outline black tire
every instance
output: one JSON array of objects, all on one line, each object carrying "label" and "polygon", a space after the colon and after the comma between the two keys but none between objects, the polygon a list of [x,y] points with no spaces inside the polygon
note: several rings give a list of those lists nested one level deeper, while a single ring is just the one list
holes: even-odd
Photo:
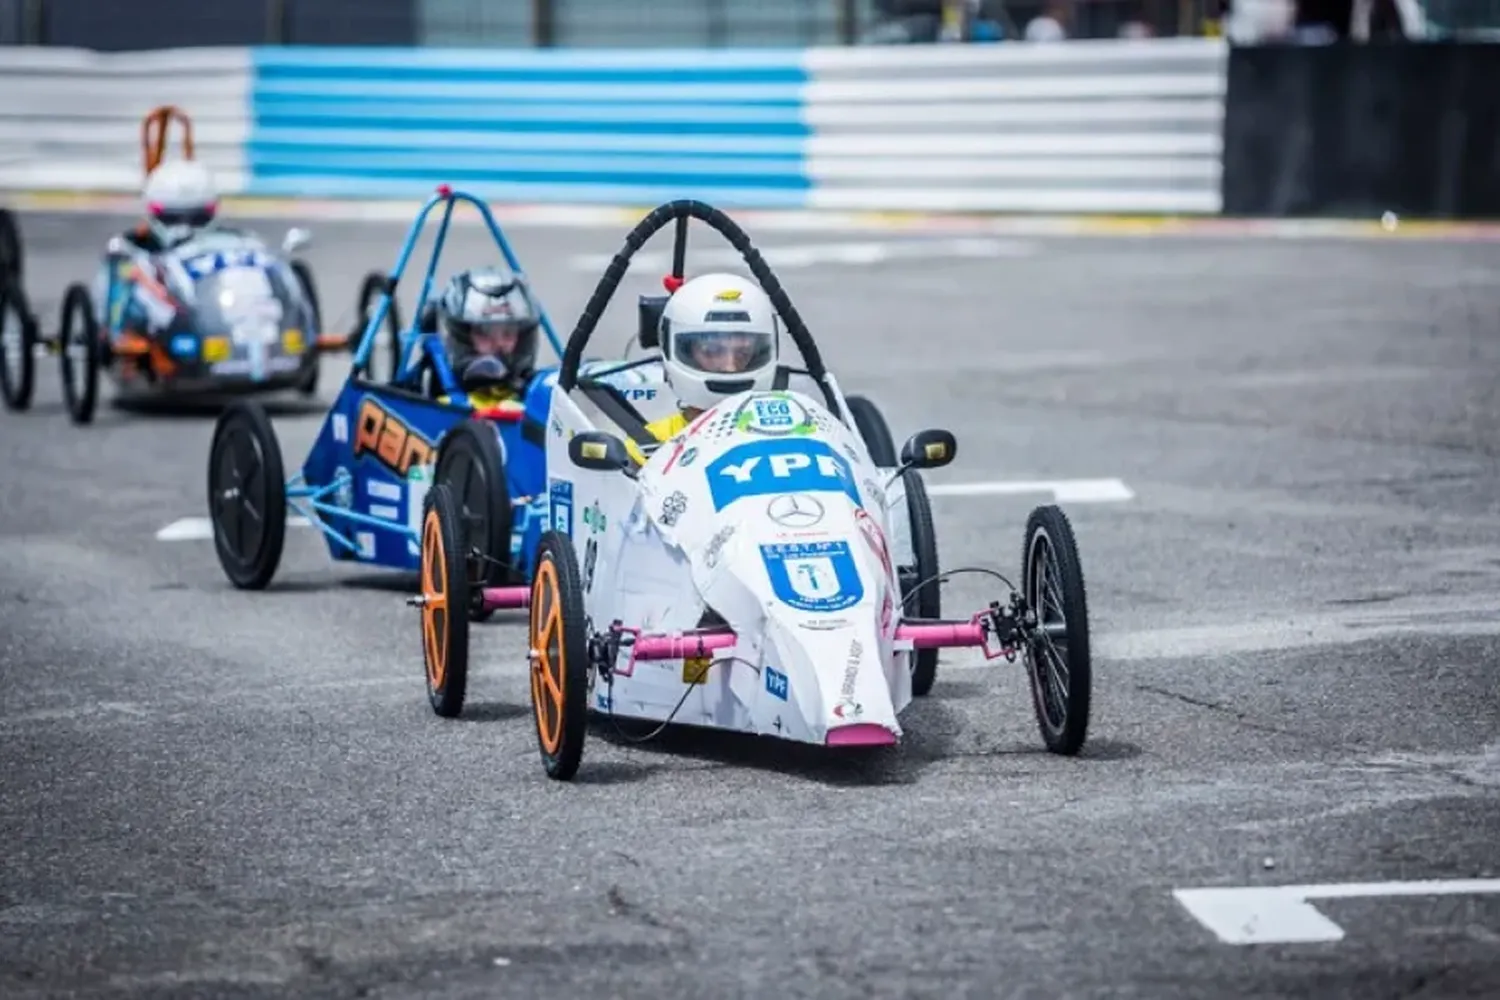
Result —
[{"label": "black tire", "polygon": [[[936,578],[940,572],[934,522],[929,498],[922,478],[917,469],[907,469],[903,477],[915,565],[897,570],[902,577],[903,605],[905,616],[926,619],[941,618],[941,600],[940,583]],[[914,697],[926,697],[934,686],[940,650],[933,648],[914,651],[912,663],[912,692]]]},{"label": "black tire", "polygon": [[10,210],[0,209],[0,289],[7,285],[21,285],[24,275],[24,252],[21,240],[19,226],[14,213]]},{"label": "black tire", "polygon": [[22,412],[30,407],[35,387],[36,348],[38,341],[37,323],[19,282],[7,285],[0,279],[0,392],[8,409]]},{"label": "black tire", "polygon": [[307,372],[303,379],[297,386],[297,391],[306,397],[316,394],[319,381],[321,362],[317,345],[317,336],[323,332],[321,305],[316,283],[310,265],[299,259],[291,262],[289,266],[301,285],[303,294],[312,309],[311,328],[304,331],[304,347],[311,356]]},{"label": "black tire", "polygon": [[878,407],[868,398],[858,395],[851,395],[846,398],[851,417],[875,464],[884,468],[894,468],[899,466],[898,453],[889,426]]},{"label": "black tire", "polygon": [[[1037,638],[1022,650],[1039,727],[1048,751],[1062,755],[1075,755],[1086,741],[1091,699],[1091,653],[1085,581],[1072,528],[1064,512],[1054,504],[1035,508],[1028,517],[1023,552],[1022,590],[1028,605],[1038,616]],[[1040,593],[1044,578],[1049,583],[1044,601]]]},{"label": "black tire", "polygon": [[[403,325],[400,314],[399,303],[393,294],[386,316],[385,331],[389,338],[383,356],[378,340],[367,360],[366,370],[360,375],[369,381],[387,384],[393,381],[401,359],[401,333]],[[387,282],[387,275],[381,272],[369,272],[362,283],[357,302],[358,327],[352,333],[351,350],[357,351],[364,331]],[[383,371],[377,365],[377,360],[383,357],[385,364]]]},{"label": "black tire", "polygon": [[212,441],[207,475],[209,513],[214,529],[215,548],[225,574],[236,588],[248,590],[263,590],[275,575],[284,546],[287,514],[284,467],[275,431],[263,407],[253,400],[239,400],[230,404],[218,419]]},{"label": "black tire", "polygon": [[[422,609],[423,662],[428,699],[432,710],[440,717],[452,718],[461,715],[466,692],[469,645],[468,616],[463,611],[470,604],[462,532],[463,526],[455,496],[447,485],[439,482],[428,492],[424,505],[421,551],[420,583],[424,600]],[[442,600],[442,607],[430,606],[434,599]]]},{"label": "black tire", "polygon": [[[567,535],[549,530],[540,540],[532,585],[527,647],[538,654],[529,664],[533,712],[541,754],[546,774],[556,780],[572,780],[580,764],[586,736],[589,668],[582,582],[575,550]],[[554,607],[560,611],[553,628],[542,634]],[[550,686],[543,677],[552,678]]]},{"label": "black tire", "polygon": [[470,585],[470,614],[473,621],[486,620],[491,615],[480,611],[483,588],[503,585],[513,580],[510,559],[513,510],[508,491],[504,458],[496,430],[488,422],[471,418],[453,428],[445,437],[440,447],[434,472],[434,484],[446,483],[452,491],[456,509],[460,517],[465,554],[476,548],[487,558],[469,558],[467,575]]},{"label": "black tire", "polygon": [[97,404],[102,350],[100,328],[94,313],[89,289],[79,282],[67,287],[63,300],[57,345],[64,400],[74,424],[85,425],[92,421]]}]

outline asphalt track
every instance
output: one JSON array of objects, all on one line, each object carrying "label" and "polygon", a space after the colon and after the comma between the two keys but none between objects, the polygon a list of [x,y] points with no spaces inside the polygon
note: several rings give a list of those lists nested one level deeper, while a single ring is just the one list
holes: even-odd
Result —
[{"label": "asphalt track", "polygon": [[[233,592],[206,541],[157,541],[163,525],[202,514],[211,417],[101,411],[93,428],[69,425],[49,363],[32,413],[0,417],[0,996],[170,997],[1286,997],[1500,996],[1500,894],[1319,900],[1342,939],[1304,944],[1226,944],[1173,896],[1185,888],[1500,878],[1500,244],[1024,237],[976,247],[867,248],[934,237],[772,233],[759,238],[846,385],[879,401],[899,437],[925,425],[952,428],[961,456],[928,482],[1120,478],[1131,499],[1069,505],[1087,571],[1096,651],[1096,709],[1088,750],[1075,760],[1044,754],[1018,670],[945,654],[934,696],[909,709],[905,746],[858,758],[686,731],[634,746],[596,724],[574,785],[543,777],[523,683],[520,615],[502,616],[476,633],[484,661],[463,720],[438,720],[425,704],[410,582],[332,565],[312,532],[292,530],[277,584],[261,595]],[[1017,570],[1025,511],[1046,494],[937,497],[942,562]],[[514,228],[510,235],[564,331],[598,276],[572,258],[614,251],[623,230]],[[30,293],[49,325],[66,281],[87,276],[116,218],[26,214]],[[402,226],[319,223],[312,251],[328,319],[348,315],[360,275],[392,261]],[[301,461],[319,414],[291,403],[274,411],[289,467]],[[957,577],[944,594],[950,614],[994,597],[978,577]],[[597,344],[611,348],[630,333],[632,278]],[[483,238],[464,230],[446,261],[481,259]]]}]

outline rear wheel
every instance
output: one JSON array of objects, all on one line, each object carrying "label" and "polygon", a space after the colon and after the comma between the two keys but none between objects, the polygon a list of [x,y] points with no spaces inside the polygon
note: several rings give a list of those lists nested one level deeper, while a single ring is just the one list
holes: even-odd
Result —
[{"label": "rear wheel", "polygon": [[425,500],[422,532],[420,577],[422,590],[421,622],[427,691],[431,707],[438,716],[451,718],[461,714],[466,692],[469,640],[469,633],[466,609],[469,603],[461,520],[454,496],[447,484],[437,483]]},{"label": "rear wheel", "polygon": [[307,365],[307,371],[296,390],[307,397],[316,394],[320,372],[320,360],[317,349],[317,338],[323,331],[321,308],[316,283],[310,266],[304,260],[293,260],[289,266],[301,285],[303,296],[311,308],[311,329],[303,331],[304,349],[312,356]]},{"label": "rear wheel", "polygon": [[543,764],[548,776],[557,780],[571,780],[580,765],[586,734],[589,667],[582,587],[577,558],[570,539],[564,534],[549,531],[541,538],[531,592],[529,635],[530,674],[533,709]]},{"label": "rear wheel", "polygon": [[23,268],[24,258],[19,229],[14,213],[8,210],[0,209],[0,291],[7,285],[20,285],[23,277]]},{"label": "rear wheel", "polygon": [[456,504],[464,547],[461,552],[469,554],[467,574],[471,593],[470,616],[478,622],[490,616],[480,611],[483,588],[510,583],[510,548],[513,513],[507,487],[504,456],[494,426],[484,421],[470,419],[452,429],[443,442],[434,472],[434,482],[448,484]]},{"label": "rear wheel", "polygon": [[851,417],[875,464],[884,468],[893,468],[899,465],[897,452],[889,426],[877,406],[867,398],[859,395],[846,396]]},{"label": "rear wheel", "polygon": [[211,446],[208,474],[208,500],[216,551],[226,576],[237,589],[265,589],[276,572],[284,545],[287,509],[282,458],[275,432],[264,409],[251,399],[233,402],[218,418]]},{"label": "rear wheel", "polygon": [[92,422],[97,402],[101,359],[101,334],[87,287],[79,282],[67,287],[63,302],[58,344],[63,394],[70,416],[76,424],[83,425]]},{"label": "rear wheel", "polygon": [[35,355],[38,338],[35,318],[31,315],[29,304],[19,283],[6,284],[0,279],[0,391],[8,409],[21,411],[29,408],[35,388]]},{"label": "rear wheel", "polygon": [[[940,582],[936,578],[940,572],[934,523],[929,499],[923,479],[917,470],[911,468],[902,474],[915,561],[913,567],[901,569],[904,611],[907,616],[925,619],[941,618]],[[927,697],[934,684],[940,649],[920,649],[913,652],[912,692],[915,697]]]},{"label": "rear wheel", "polygon": [[[376,332],[376,341],[371,350],[363,376],[370,382],[391,383],[399,369],[401,354],[400,337],[402,326],[398,301],[392,296],[383,327]],[[356,314],[359,318],[359,327],[354,333],[353,348],[357,351],[363,334],[387,283],[387,275],[380,272],[370,272],[365,277],[359,293]],[[380,344],[383,337],[386,344]]]},{"label": "rear wheel", "polygon": [[1025,645],[1024,655],[1039,727],[1048,751],[1066,755],[1076,754],[1085,742],[1089,719],[1091,695],[1091,652],[1085,584],[1076,544],[1069,520],[1059,507],[1052,505],[1036,507],[1028,517],[1023,555],[1023,586],[1027,606],[1036,614],[1038,622],[1033,639]]}]

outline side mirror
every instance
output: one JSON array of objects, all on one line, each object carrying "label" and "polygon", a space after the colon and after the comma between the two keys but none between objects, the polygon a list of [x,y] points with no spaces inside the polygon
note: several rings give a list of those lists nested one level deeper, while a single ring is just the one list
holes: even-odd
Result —
[{"label": "side mirror", "polygon": [[956,439],[950,431],[937,429],[928,429],[916,433],[905,442],[900,453],[900,462],[904,468],[932,469],[945,466],[952,462],[956,454]]},{"label": "side mirror", "polygon": [[659,328],[661,317],[671,296],[654,296],[640,295],[638,301],[638,340],[643,349],[659,348]]},{"label": "side mirror", "polygon": [[594,471],[619,471],[629,468],[633,463],[621,439],[605,432],[597,431],[586,431],[574,435],[568,442],[568,455],[573,464],[583,469]]},{"label": "side mirror", "polygon": [[307,229],[299,227],[292,227],[286,232],[281,246],[283,254],[290,255],[311,243],[311,234]]}]

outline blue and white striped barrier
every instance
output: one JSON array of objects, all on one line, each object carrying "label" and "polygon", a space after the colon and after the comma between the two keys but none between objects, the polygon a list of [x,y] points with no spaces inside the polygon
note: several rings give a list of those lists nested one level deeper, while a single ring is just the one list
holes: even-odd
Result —
[{"label": "blue and white striped barrier", "polygon": [[727,207],[1038,212],[1215,213],[1220,209],[1221,141],[1227,50],[1219,39],[1133,41],[762,50],[547,50],[339,48],[272,48],[103,55],[72,50],[0,48],[0,83],[14,98],[1,106],[0,187],[133,191],[139,182],[138,119],[154,103],[177,103],[208,126],[227,192],[283,196],[420,198],[445,181],[497,202],[644,205],[693,196]]}]

